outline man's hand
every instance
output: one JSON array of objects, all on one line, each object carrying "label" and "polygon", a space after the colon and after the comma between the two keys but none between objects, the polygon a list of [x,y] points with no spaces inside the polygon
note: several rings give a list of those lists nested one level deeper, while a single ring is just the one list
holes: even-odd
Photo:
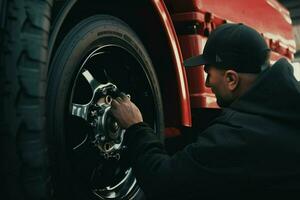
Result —
[{"label": "man's hand", "polygon": [[121,96],[116,98],[117,99],[113,99],[111,105],[111,112],[113,115],[117,120],[120,126],[125,129],[129,128],[132,125],[143,121],[142,115],[140,111],[135,104],[131,102],[128,96],[127,96],[123,93],[121,93]]}]

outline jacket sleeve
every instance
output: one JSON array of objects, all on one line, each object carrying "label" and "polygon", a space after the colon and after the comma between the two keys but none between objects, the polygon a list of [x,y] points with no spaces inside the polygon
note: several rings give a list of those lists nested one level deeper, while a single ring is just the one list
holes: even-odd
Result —
[{"label": "jacket sleeve", "polygon": [[243,139],[236,135],[235,132],[239,132],[239,129],[235,127],[221,127],[215,126],[209,129],[205,132],[201,134],[196,142],[188,145],[182,150],[171,156],[167,154],[162,143],[155,135],[152,129],[146,123],[139,123],[130,127],[125,134],[125,143],[128,147],[128,151],[129,159],[138,182],[141,186],[147,196],[155,197],[156,196],[169,198],[173,195],[185,197],[193,192],[197,192],[215,189],[217,187],[225,189],[230,187],[230,182],[235,183],[241,179],[240,175],[244,173],[243,167],[244,145]]}]

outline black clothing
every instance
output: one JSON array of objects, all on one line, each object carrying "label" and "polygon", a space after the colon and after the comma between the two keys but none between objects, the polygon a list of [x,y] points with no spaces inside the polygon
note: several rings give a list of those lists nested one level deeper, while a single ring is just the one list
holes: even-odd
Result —
[{"label": "black clothing", "polygon": [[233,102],[229,108],[223,109],[222,115],[216,119],[204,132],[200,133],[196,142],[188,145],[181,151],[172,156],[167,155],[161,142],[153,134],[153,130],[144,123],[135,124],[129,128],[125,134],[125,142],[128,147],[130,161],[137,179],[147,196],[157,199],[198,199],[202,196],[214,196],[237,195],[243,193],[265,192],[271,195],[277,195],[281,192],[288,191],[300,191],[300,85],[293,76],[292,67],[285,59],[281,59],[269,69],[262,73],[251,88],[240,98]]}]

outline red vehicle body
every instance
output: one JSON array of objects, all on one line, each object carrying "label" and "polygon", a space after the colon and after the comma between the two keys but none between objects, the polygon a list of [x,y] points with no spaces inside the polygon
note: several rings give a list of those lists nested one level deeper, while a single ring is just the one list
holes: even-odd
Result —
[{"label": "red vehicle body", "polygon": [[[7,161],[4,172],[7,176],[2,180],[9,180],[4,189],[10,192],[13,200],[16,192],[23,199],[47,199],[47,188],[55,192],[60,199],[100,199],[133,199],[142,193],[130,166],[118,162],[123,151],[122,141],[124,132],[109,115],[110,104],[107,92],[113,86],[132,92],[133,100],[140,108],[144,118],[154,129],[157,135],[163,135],[168,139],[178,141],[168,147],[178,150],[184,145],[183,132],[191,127],[205,128],[207,124],[219,111],[214,94],[205,85],[206,74],[201,66],[187,69],[183,65],[184,59],[201,54],[208,36],[212,30],[224,23],[243,23],[259,31],[271,49],[271,63],[283,56],[292,61],[296,49],[289,12],[275,0],[122,0],[41,0],[37,1],[25,0],[16,1],[0,0],[0,72],[1,95],[0,102],[0,130],[2,134],[3,150],[4,160]],[[77,158],[76,150],[85,144],[97,153],[82,152],[81,157]],[[48,156],[54,173],[48,171]],[[195,124],[194,112],[201,113]],[[55,184],[48,184],[52,176]]]}]

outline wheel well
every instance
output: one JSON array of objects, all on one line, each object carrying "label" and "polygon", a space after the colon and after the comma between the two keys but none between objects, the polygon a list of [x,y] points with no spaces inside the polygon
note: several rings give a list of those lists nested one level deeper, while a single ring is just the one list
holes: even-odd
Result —
[{"label": "wheel well", "polygon": [[[152,5],[151,1],[131,1],[131,3],[113,0],[107,1],[95,0],[89,1],[88,5],[85,0],[78,0],[67,14],[54,41],[53,47],[53,51],[55,51],[62,40],[71,29],[80,21],[90,16],[97,14],[107,14],[119,18],[129,25],[137,34],[146,48],[152,60],[159,82],[161,90],[163,101],[165,120],[165,124],[167,127],[180,125],[180,109],[178,88],[174,64],[171,55],[171,50],[168,39],[161,22]],[[61,3],[54,4],[53,14],[54,18],[62,7]]]}]

